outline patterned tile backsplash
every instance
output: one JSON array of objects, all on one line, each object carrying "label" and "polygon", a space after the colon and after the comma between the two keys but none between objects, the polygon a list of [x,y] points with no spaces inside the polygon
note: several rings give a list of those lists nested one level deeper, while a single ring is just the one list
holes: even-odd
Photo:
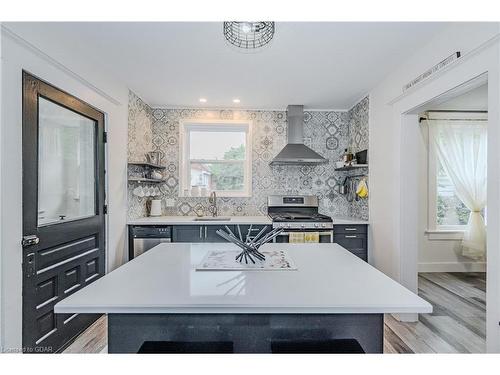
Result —
[{"label": "patterned tile backsplash", "polygon": [[[286,144],[287,121],[285,111],[262,111],[191,109],[151,109],[141,99],[131,92],[129,99],[129,161],[144,160],[144,153],[152,150],[161,152],[161,163],[167,166],[165,173],[166,182],[159,186],[161,193],[163,215],[185,215],[194,216],[197,207],[207,208],[208,198],[178,197],[179,183],[179,121],[186,119],[249,119],[253,121],[252,183],[252,198],[227,198],[221,197],[218,201],[219,215],[259,215],[267,213],[266,198],[272,194],[291,194],[318,195],[320,202],[320,212],[333,216],[347,216],[368,219],[368,199],[349,202],[346,196],[338,193],[339,186],[350,172],[335,172],[334,162],[340,160],[345,148],[351,147],[354,152],[368,148],[368,96],[362,100],[347,112],[335,111],[305,111],[304,143],[328,159],[330,163],[316,166],[270,166],[269,162]],[[138,185],[128,182],[129,219],[147,216],[146,203],[148,199],[135,196],[131,191]],[[174,207],[166,207],[164,198],[172,198],[175,203]]]}]

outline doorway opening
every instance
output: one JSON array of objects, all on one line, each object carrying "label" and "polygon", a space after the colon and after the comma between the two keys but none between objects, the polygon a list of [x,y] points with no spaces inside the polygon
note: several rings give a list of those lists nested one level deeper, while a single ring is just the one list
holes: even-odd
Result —
[{"label": "doorway opening", "polygon": [[483,75],[452,90],[413,110],[408,115],[419,124],[413,123],[416,146],[413,150],[416,169],[414,182],[417,186],[410,190],[417,193],[417,231],[413,238],[418,249],[418,257],[414,260],[418,265],[417,282],[419,295],[433,305],[434,311],[430,314],[420,314],[417,322],[389,322],[393,332],[412,332],[406,338],[409,349],[413,344],[416,352],[486,353],[486,245],[488,101],[487,76]]}]

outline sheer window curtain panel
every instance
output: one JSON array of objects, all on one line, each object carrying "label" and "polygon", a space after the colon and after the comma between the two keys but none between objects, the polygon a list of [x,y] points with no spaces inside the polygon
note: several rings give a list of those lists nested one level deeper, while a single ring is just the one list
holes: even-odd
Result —
[{"label": "sheer window curtain panel", "polygon": [[457,196],[471,212],[462,243],[462,254],[467,257],[478,259],[484,259],[486,254],[486,228],[482,212],[486,205],[487,189],[487,121],[469,119],[457,120],[434,120],[428,122],[434,144],[439,161],[455,186]]}]

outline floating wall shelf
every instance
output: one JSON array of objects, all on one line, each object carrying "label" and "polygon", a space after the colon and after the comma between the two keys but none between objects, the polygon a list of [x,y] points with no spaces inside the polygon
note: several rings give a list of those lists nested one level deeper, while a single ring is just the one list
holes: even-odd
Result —
[{"label": "floating wall shelf", "polygon": [[160,165],[158,165],[146,162],[129,162],[128,165],[131,166],[136,166],[153,168],[158,169],[164,169],[167,167]]},{"label": "floating wall shelf", "polygon": [[167,181],[164,179],[154,179],[138,177],[129,177],[128,180],[129,182],[144,183],[161,183]]},{"label": "floating wall shelf", "polygon": [[348,171],[363,168],[368,168],[368,164],[357,164],[355,165],[347,166],[339,168],[335,168],[335,171]]}]

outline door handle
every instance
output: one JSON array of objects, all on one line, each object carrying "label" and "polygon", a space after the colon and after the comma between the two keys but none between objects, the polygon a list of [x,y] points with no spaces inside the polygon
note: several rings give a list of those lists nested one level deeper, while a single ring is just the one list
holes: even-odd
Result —
[{"label": "door handle", "polygon": [[345,238],[357,238],[357,236],[355,235],[346,235]]},{"label": "door handle", "polygon": [[200,226],[199,231],[199,238],[202,239],[202,234],[203,226]]},{"label": "door handle", "polygon": [[346,231],[357,231],[357,228],[345,228]]},{"label": "door handle", "polygon": [[207,237],[207,226],[205,226],[205,240]]},{"label": "door handle", "polygon": [[22,247],[26,247],[35,245],[39,243],[39,238],[35,235],[26,235],[28,236],[23,236],[21,243]]}]

